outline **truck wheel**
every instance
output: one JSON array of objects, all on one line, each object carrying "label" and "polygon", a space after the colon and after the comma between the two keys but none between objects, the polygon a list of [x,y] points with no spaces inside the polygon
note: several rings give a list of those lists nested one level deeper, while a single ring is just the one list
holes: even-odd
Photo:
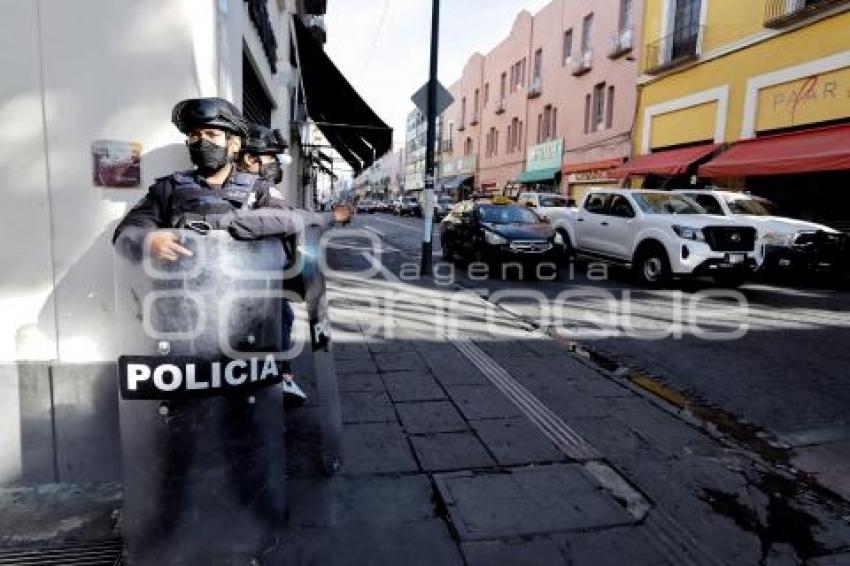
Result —
[{"label": "truck wheel", "polygon": [[[564,265],[568,265],[574,260],[574,250],[568,232],[563,229],[557,229],[556,244],[559,248],[558,251],[559,259]],[[558,242],[558,235],[560,238],[560,245]]]},{"label": "truck wheel", "polygon": [[659,287],[665,284],[669,280],[671,273],[670,264],[665,250],[659,246],[652,246],[644,249],[639,252],[634,263],[634,272],[637,280],[642,286],[649,287]]}]

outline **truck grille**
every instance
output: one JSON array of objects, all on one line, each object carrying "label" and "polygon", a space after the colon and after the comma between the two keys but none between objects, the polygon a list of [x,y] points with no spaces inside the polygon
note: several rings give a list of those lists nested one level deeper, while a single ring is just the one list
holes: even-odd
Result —
[{"label": "truck grille", "polygon": [[543,253],[548,251],[552,248],[552,244],[548,241],[544,240],[518,240],[510,242],[510,248],[515,251],[529,253]]},{"label": "truck grille", "polygon": [[703,229],[706,241],[713,251],[728,252],[751,252],[755,249],[756,232],[755,228],[749,227],[733,227],[718,226],[714,227],[708,227]]}]

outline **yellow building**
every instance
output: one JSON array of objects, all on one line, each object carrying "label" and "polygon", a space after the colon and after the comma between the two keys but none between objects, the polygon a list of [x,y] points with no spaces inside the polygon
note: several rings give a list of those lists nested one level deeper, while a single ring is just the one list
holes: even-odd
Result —
[{"label": "yellow building", "polygon": [[639,97],[633,141],[633,158],[619,172],[637,177],[633,184],[676,186],[708,183],[747,189],[777,201],[790,213],[815,218],[850,228],[850,176],[850,0],[645,0]]}]

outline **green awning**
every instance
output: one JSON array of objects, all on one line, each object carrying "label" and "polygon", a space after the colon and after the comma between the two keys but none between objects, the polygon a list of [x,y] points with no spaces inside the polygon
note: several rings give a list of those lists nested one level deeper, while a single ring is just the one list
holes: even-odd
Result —
[{"label": "green awning", "polygon": [[556,177],[560,175],[561,171],[561,167],[557,167],[553,168],[550,168],[528,171],[523,172],[516,180],[517,183],[526,184],[544,182],[552,182],[556,180]]}]

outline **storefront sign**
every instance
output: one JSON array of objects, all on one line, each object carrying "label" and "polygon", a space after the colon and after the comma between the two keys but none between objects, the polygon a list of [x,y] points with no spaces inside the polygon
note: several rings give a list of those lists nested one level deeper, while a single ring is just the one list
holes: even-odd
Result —
[{"label": "storefront sign", "polygon": [[807,77],[802,79],[763,89],[759,92],[756,128],[759,132],[800,125],[823,122],[850,117],[850,67],[831,72]]},{"label": "storefront sign", "polygon": [[445,160],[441,163],[440,174],[440,178],[461,175],[474,175],[477,167],[477,155],[468,155],[461,157]]},{"label": "storefront sign", "polygon": [[547,142],[529,147],[527,151],[527,156],[526,171],[533,171],[547,169],[560,168],[563,157],[563,139],[557,139]]},{"label": "storefront sign", "polygon": [[596,169],[594,170],[590,170],[572,173],[567,178],[567,182],[572,183],[599,182],[609,182],[614,180],[608,176],[610,169]]}]

